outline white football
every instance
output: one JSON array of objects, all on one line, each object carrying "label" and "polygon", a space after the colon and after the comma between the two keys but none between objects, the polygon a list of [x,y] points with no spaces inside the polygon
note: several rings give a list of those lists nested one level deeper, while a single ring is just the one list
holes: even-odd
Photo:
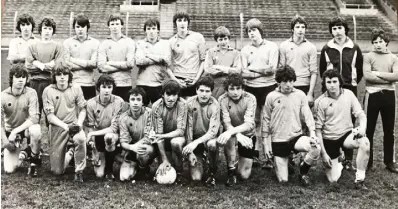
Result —
[{"label": "white football", "polygon": [[176,171],[173,167],[169,167],[171,168],[163,175],[160,175],[159,172],[156,172],[156,177],[155,175],[156,181],[160,184],[173,184],[175,182],[177,175]]}]

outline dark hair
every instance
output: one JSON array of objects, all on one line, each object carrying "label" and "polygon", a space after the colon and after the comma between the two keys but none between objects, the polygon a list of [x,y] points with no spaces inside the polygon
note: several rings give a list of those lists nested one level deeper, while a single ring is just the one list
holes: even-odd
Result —
[{"label": "dark hair", "polygon": [[257,18],[253,18],[251,19],[246,23],[246,27],[245,28],[246,34],[248,34],[248,30],[251,29],[255,28],[259,30],[260,33],[262,38],[264,38],[263,26],[262,22],[258,19]]},{"label": "dark hair", "polygon": [[25,14],[20,15],[17,20],[17,24],[16,28],[20,33],[21,31],[21,24],[31,24],[32,26],[32,33],[35,27],[35,22],[33,17],[28,14],[25,13]]},{"label": "dark hair", "polygon": [[336,17],[332,18],[329,22],[329,31],[331,35],[332,33],[332,27],[337,26],[343,26],[345,29],[345,34],[348,35],[349,29],[348,25],[346,21],[343,17],[337,16],[339,17]]},{"label": "dark hair", "polygon": [[201,77],[196,84],[196,90],[200,88],[201,85],[208,87],[213,91],[214,87],[214,79],[210,76],[203,76],[205,77]]},{"label": "dark hair", "polygon": [[338,69],[336,68],[332,69],[330,69],[325,71],[322,76],[322,88],[325,89],[326,89],[326,78],[330,78],[331,79],[335,77],[337,77],[339,81],[340,86],[341,88],[344,84],[343,78],[342,77]]},{"label": "dark hair", "polygon": [[39,22],[38,31],[40,35],[42,31],[42,27],[45,26],[51,26],[53,29],[53,34],[57,33],[56,32],[56,23],[52,17],[44,17],[40,23]]},{"label": "dark hair", "polygon": [[114,79],[109,75],[107,74],[102,74],[98,79],[96,83],[96,87],[97,91],[101,91],[100,90],[101,85],[112,85],[114,90],[116,86]]},{"label": "dark hair", "polygon": [[190,24],[190,18],[188,14],[184,12],[177,12],[173,17],[173,23],[175,27],[176,25],[176,23],[177,19],[181,19],[185,18],[188,22],[188,27]]},{"label": "dark hair", "polygon": [[170,95],[179,95],[181,88],[178,82],[174,80],[167,80],[163,82],[162,87],[161,93],[163,96],[165,92],[166,93]]},{"label": "dark hair", "polygon": [[120,14],[111,14],[108,19],[107,24],[107,26],[109,26],[111,21],[115,21],[120,20],[122,26],[123,24],[124,26],[124,22]]},{"label": "dark hair", "polygon": [[243,88],[244,81],[242,76],[240,74],[234,73],[229,75],[228,75],[225,81],[224,82],[224,88],[227,92],[229,86],[241,86]]},{"label": "dark hair", "polygon": [[307,23],[305,19],[303,17],[296,15],[296,16],[292,18],[291,23],[291,29],[292,31],[297,23],[304,24],[306,29],[307,29],[308,24]]},{"label": "dark hair", "polygon": [[218,38],[222,38],[227,37],[229,40],[231,36],[231,35],[229,30],[224,26],[221,26],[217,28],[214,33],[214,39],[216,42]]},{"label": "dark hair", "polygon": [[386,42],[386,46],[387,46],[390,40],[388,35],[387,35],[383,29],[379,28],[374,28],[373,30],[372,28],[371,41],[372,45],[374,41],[379,37],[384,40],[385,44]]},{"label": "dark hair", "polygon": [[56,76],[62,74],[67,74],[69,75],[68,79],[68,83],[72,83],[73,75],[69,65],[63,61],[57,61],[55,65],[54,69],[52,73],[52,82],[53,84],[57,84],[56,80]]},{"label": "dark hair", "polygon": [[128,91],[129,99],[131,95],[141,95],[142,97],[144,106],[145,106],[149,103],[147,103],[147,98],[145,90],[141,87],[136,87],[134,88]]},{"label": "dark hair", "polygon": [[14,66],[13,64],[9,72],[9,84],[11,88],[13,83],[13,78],[14,76],[18,78],[22,77],[26,78],[26,82],[28,79],[28,72],[25,66],[26,65],[20,64],[15,64]]},{"label": "dark hair", "polygon": [[147,20],[144,24],[143,30],[146,31],[146,27],[155,26],[156,26],[159,31],[160,29],[160,23],[158,19],[156,18],[151,18]]},{"label": "dark hair", "polygon": [[292,81],[296,81],[296,75],[294,69],[288,65],[284,65],[286,66],[282,66],[277,69],[275,75],[275,79],[277,83]]},{"label": "dark hair", "polygon": [[88,18],[85,14],[81,13],[74,17],[73,23],[73,27],[74,29],[76,24],[77,24],[82,27],[88,26],[87,27],[87,31],[90,27],[90,22]]}]

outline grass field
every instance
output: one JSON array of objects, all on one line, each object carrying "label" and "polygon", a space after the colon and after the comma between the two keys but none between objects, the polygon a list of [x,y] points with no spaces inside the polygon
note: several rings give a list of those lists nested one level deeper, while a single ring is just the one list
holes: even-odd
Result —
[{"label": "grass field", "polygon": [[[225,161],[221,161],[219,165],[219,171],[216,177],[217,185],[213,190],[200,185],[195,184],[163,186],[150,181],[138,181],[134,184],[130,182],[108,182],[96,179],[91,164],[87,167],[84,173],[85,181],[82,185],[73,182],[73,169],[69,168],[65,175],[59,177],[53,176],[50,172],[48,157],[44,157],[44,165],[38,178],[31,178],[26,176],[27,168],[26,162],[15,174],[7,175],[1,169],[1,200],[2,208],[276,208],[368,208],[398,208],[398,175],[390,173],[385,169],[382,160],[382,129],[379,121],[376,129],[375,140],[375,170],[367,173],[366,184],[370,190],[362,191],[355,190],[353,184],[355,173],[344,172],[337,186],[330,186],[326,180],[321,161],[310,172],[313,182],[311,186],[304,188],[300,186],[297,175],[298,170],[289,178],[290,182],[284,185],[278,184],[275,175],[270,170],[263,170],[258,167],[253,168],[252,178],[244,182],[239,182],[235,188],[229,188],[223,185],[226,176]],[[1,76],[3,90],[6,86],[8,64],[5,59],[7,53],[2,53],[1,58],[2,67]],[[361,102],[364,92],[362,83],[359,88],[359,98]],[[46,145],[47,137],[42,139]],[[317,90],[321,86],[317,83]]]}]

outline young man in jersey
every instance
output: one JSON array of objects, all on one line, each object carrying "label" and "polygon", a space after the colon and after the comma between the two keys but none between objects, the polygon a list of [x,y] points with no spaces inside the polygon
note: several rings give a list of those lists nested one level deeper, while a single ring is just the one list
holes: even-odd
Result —
[{"label": "young man in jersey", "polygon": [[217,167],[217,159],[218,151],[216,139],[220,126],[220,108],[219,104],[215,98],[211,96],[214,85],[214,80],[209,75],[201,78],[196,84],[197,95],[189,98],[187,101],[188,114],[187,118],[187,144],[182,151],[183,155],[188,156],[191,179],[194,181],[199,181],[203,179],[205,164],[208,167],[206,185],[209,186],[215,186],[215,175]]},{"label": "young man in jersey", "polygon": [[[72,86],[71,84],[73,77],[72,73],[65,63],[57,63],[52,74],[53,83],[44,89],[43,96],[44,111],[50,124],[49,129],[50,151],[50,162],[51,170],[54,174],[59,175],[63,174],[71,159],[74,157],[75,167],[75,181],[79,182],[83,182],[83,171],[86,166],[86,137],[84,132],[81,128],[86,116],[86,103],[81,88],[78,86]],[[75,145],[67,150],[67,145],[70,140]],[[77,125],[79,130],[75,130]],[[73,134],[71,129],[73,126]]]},{"label": "young man in jersey", "polygon": [[121,15],[113,14],[109,16],[107,24],[110,30],[110,35],[107,39],[100,43],[98,50],[98,68],[100,73],[104,73],[108,74],[115,80],[116,86],[113,93],[118,96],[122,97],[124,101],[128,101],[128,97],[127,93],[132,87],[132,75],[131,71],[134,66],[135,48],[135,42],[130,38],[122,34],[122,30],[124,23]]},{"label": "young man in jersey", "polygon": [[96,96],[96,90],[94,78],[94,70],[97,66],[97,50],[100,43],[98,40],[88,35],[88,31],[90,28],[90,24],[89,20],[87,16],[83,14],[78,14],[80,15],[75,16],[72,24],[76,35],[65,40],[63,44],[64,48],[64,57],[70,64],[73,75],[73,79],[72,83],[81,87],[86,100],[90,99]]},{"label": "young man in jersey", "polygon": [[[255,96],[243,90],[243,85],[244,81],[241,75],[237,74],[232,74],[227,77],[225,84],[226,93],[219,97],[219,101],[221,108],[221,119],[224,132],[216,139],[220,146],[224,146],[224,150],[227,162],[228,176],[226,183],[227,186],[234,186],[237,182],[237,175],[243,180],[249,178],[251,173],[253,160],[254,157],[258,157],[258,152],[255,151],[256,140],[255,127],[255,122],[256,100]],[[236,168],[236,145],[238,142],[238,149],[239,159]]]},{"label": "young man in jersey", "polygon": [[[31,88],[25,86],[28,79],[28,73],[24,65],[20,64],[16,64],[11,67],[9,75],[9,79],[10,87],[1,92],[1,138],[2,142],[5,146],[4,155],[4,169],[6,173],[13,173],[17,167],[19,167],[23,158],[30,157],[30,165],[29,174],[33,176],[37,176],[37,166],[41,166],[40,151],[41,128],[39,124],[38,99],[36,91]],[[24,151],[27,156],[21,155],[20,147],[16,145],[22,143],[22,138],[28,138],[28,144],[31,144]]]},{"label": "young man in jersey", "polygon": [[[363,59],[361,50],[358,45],[351,40],[348,36],[349,28],[347,23],[345,19],[341,17],[335,17],[330,20],[329,25],[329,31],[333,38],[322,48],[321,53],[319,68],[320,76],[328,69],[332,69],[337,68],[342,76],[344,83],[343,88],[351,90],[357,96],[357,85],[360,81],[363,75]],[[350,149],[344,149],[345,159],[344,164],[344,168],[350,171],[356,170],[355,169],[352,164],[353,155],[353,151]],[[323,91],[327,91],[324,88]]]},{"label": "young man in jersey", "polygon": [[30,78],[30,87],[36,90],[39,100],[39,113],[41,114],[43,107],[42,97],[43,91],[47,86],[51,84],[51,74],[55,66],[55,62],[62,57],[63,50],[61,44],[56,42],[52,38],[56,31],[56,24],[53,18],[49,17],[45,17],[38,26],[38,31],[41,36],[41,40],[36,42],[28,47],[28,52],[26,56],[26,60],[25,64],[29,74]]},{"label": "young man in jersey", "polygon": [[[257,103],[256,115],[255,117],[258,131],[261,129],[261,112],[267,95],[277,87],[274,77],[274,74],[278,65],[278,61],[279,51],[278,46],[276,43],[269,41],[264,38],[263,25],[260,20],[253,18],[248,21],[246,25],[246,32],[252,42],[242,48],[241,52],[242,60],[242,75],[245,80],[245,90],[255,96]],[[272,168],[272,164],[270,161],[266,161],[264,165],[265,168]],[[260,149],[261,145],[260,141],[256,141],[258,142],[256,149]]]},{"label": "young man in jersey", "polygon": [[[340,177],[343,166],[339,161],[340,151],[341,148],[352,149],[358,149],[356,160],[356,164],[357,168],[356,172],[355,185],[357,189],[361,188],[366,189],[364,183],[366,168],[369,157],[369,141],[366,137],[366,116],[353,92],[343,88],[343,79],[338,69],[326,70],[323,76],[323,85],[328,90],[316,100],[314,105],[315,111],[316,133],[322,148],[321,155],[326,168],[326,176],[330,182],[337,182]],[[354,115],[359,122],[359,127],[354,127],[351,115]]]},{"label": "young man in jersey", "polygon": [[167,75],[167,67],[170,66],[170,53],[169,44],[167,40],[163,40],[159,38],[160,24],[157,19],[148,19],[144,24],[144,30],[146,34],[146,38],[143,40],[139,40],[136,45],[136,64],[139,69],[137,81],[137,85],[145,90],[147,98],[144,99],[144,101],[152,103],[156,102],[161,96],[161,86]]},{"label": "young man in jersey", "polygon": [[[111,94],[115,86],[115,82],[113,78],[106,74],[99,76],[96,86],[99,95],[87,101],[87,105],[86,109],[87,113],[87,124],[88,130],[87,139],[94,143],[94,152],[99,152],[92,156],[99,159],[94,159],[94,171],[97,177],[102,178],[105,174],[106,179],[110,180],[114,179],[113,172],[113,164],[115,156],[117,152],[114,147],[119,138],[118,131],[118,120],[123,111],[127,109],[124,101],[121,97]],[[105,149],[111,147],[111,150]],[[106,144],[110,145],[112,146],[105,146]]]},{"label": "young man in jersey", "polygon": [[228,74],[236,73],[239,74],[241,73],[241,68],[242,64],[241,61],[240,52],[232,48],[229,43],[231,35],[229,30],[225,26],[220,26],[215,30],[214,35],[214,39],[217,43],[217,46],[208,50],[206,56],[204,66],[204,70],[206,73],[211,75],[214,79],[215,86],[213,91],[212,96],[217,99],[223,94],[225,93],[224,82]]},{"label": "young man in jersey", "polygon": [[149,138],[152,124],[152,113],[151,109],[144,106],[145,91],[141,87],[137,87],[129,91],[130,98],[129,99],[129,108],[121,115],[119,120],[120,138],[121,147],[127,152],[120,168],[120,181],[131,180],[136,175],[137,171],[143,172],[144,175],[149,175],[151,162],[152,163],[155,156],[155,150]]},{"label": "young man in jersey", "polygon": [[11,64],[21,63],[25,64],[26,56],[28,52],[28,46],[37,42],[39,40],[33,35],[33,31],[36,25],[34,20],[33,17],[28,14],[23,14],[18,17],[16,29],[20,32],[20,36],[11,40],[9,46],[9,51],[8,55],[7,60],[9,60]]},{"label": "young man in jersey", "polygon": [[[278,88],[268,94],[264,107],[262,119],[262,135],[265,155],[270,159],[274,158],[274,164],[275,172],[279,182],[288,182],[288,164],[289,156],[292,151],[297,152],[307,152],[302,163],[300,165],[300,173],[299,177],[301,182],[304,186],[308,186],[310,183],[308,172],[311,166],[314,165],[319,157],[321,148],[317,141],[315,134],[315,123],[308,102],[306,94],[300,90],[293,87],[296,80],[296,75],[294,69],[289,66],[280,66],[276,72],[275,79],[278,84]],[[303,135],[301,118],[303,118],[308,129],[310,136]]]},{"label": "young man in jersey", "polygon": [[315,45],[306,39],[305,35],[307,27],[307,23],[304,18],[299,16],[295,16],[292,20],[290,25],[292,33],[292,37],[285,41],[280,44],[279,51],[279,66],[284,66],[288,65],[294,69],[297,79],[294,84],[294,88],[301,90],[306,94],[310,106],[313,106],[314,98],[314,89],[316,82],[318,70],[317,67],[317,51]]},{"label": "young man in jersey", "polygon": [[176,81],[180,84],[181,88],[181,97],[185,98],[196,95],[195,85],[201,76],[203,72],[203,64],[205,59],[206,53],[206,49],[205,40],[202,34],[189,30],[190,18],[188,14],[184,12],[177,12],[173,17],[173,22],[177,29],[177,34],[170,38],[169,42],[171,49],[171,55],[172,69],[167,72],[170,78]]},{"label": "young man in jersey", "polygon": [[371,169],[373,164],[373,138],[378,116],[380,111],[382,121],[384,136],[383,142],[384,148],[384,163],[389,171],[394,173],[398,173],[398,166],[395,162],[395,151],[394,153],[395,141],[394,133],[395,125],[396,102],[395,95],[395,89],[394,82],[398,82],[398,57],[392,54],[388,48],[389,38],[387,34],[381,29],[375,29],[372,31],[371,42],[373,45],[373,51],[365,55],[363,68],[364,72],[364,77],[366,81],[366,92],[364,102],[364,107],[367,117],[367,130],[366,135],[369,139],[370,143],[370,156],[368,165],[368,169]]},{"label": "young man in jersey", "polygon": [[184,145],[186,141],[185,136],[187,116],[187,106],[184,100],[179,97],[180,90],[180,86],[178,82],[174,80],[166,80],[162,86],[162,97],[152,105],[152,124],[155,134],[152,138],[157,142],[157,150],[162,162],[159,166],[158,171],[162,175],[168,170],[172,163],[179,176],[177,178],[181,177],[181,173],[183,169],[183,165],[182,161],[183,157],[182,153]]}]

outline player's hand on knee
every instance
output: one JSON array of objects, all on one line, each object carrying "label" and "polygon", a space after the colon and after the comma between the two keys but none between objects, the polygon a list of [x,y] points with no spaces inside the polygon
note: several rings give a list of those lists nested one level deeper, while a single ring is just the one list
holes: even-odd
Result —
[{"label": "player's hand on knee", "polygon": [[141,155],[145,155],[146,153],[146,146],[139,145],[137,144],[133,144],[132,147],[132,151],[133,151],[138,154]]},{"label": "player's hand on knee", "polygon": [[332,161],[330,157],[327,153],[323,153],[322,155],[322,159],[324,164],[327,168],[332,168]]},{"label": "player's hand on knee", "polygon": [[313,147],[317,146],[317,144],[319,144],[318,138],[315,136],[311,136],[310,139],[310,145]]},{"label": "player's hand on knee", "polygon": [[192,154],[189,154],[188,159],[190,163],[191,166],[195,166],[197,162],[197,158],[195,154],[194,153],[190,153]]},{"label": "player's hand on knee", "polygon": [[[159,173],[159,175],[163,175],[171,168],[171,164],[167,161],[163,161],[165,162],[162,162],[162,164],[160,164],[157,170],[157,173]],[[157,175],[156,173],[155,177]]]},{"label": "player's hand on knee", "polygon": [[217,139],[217,142],[223,145],[227,143],[227,141],[231,138],[232,134],[228,131],[226,131],[220,135]]},{"label": "player's hand on knee", "polygon": [[264,145],[264,153],[267,159],[271,159],[269,160],[273,159],[272,147],[269,145]]},{"label": "player's hand on knee", "polygon": [[355,128],[354,129],[353,127],[352,132],[355,138],[361,138],[365,136],[366,134],[366,128],[358,127]]},{"label": "player's hand on knee", "polygon": [[190,143],[183,148],[182,154],[185,155],[191,154],[196,148],[198,145],[199,144],[195,141],[194,141]]},{"label": "player's hand on knee", "polygon": [[236,134],[237,140],[241,145],[249,149],[251,149],[253,146],[252,139],[248,137],[243,135],[244,134]]},{"label": "player's hand on knee", "polygon": [[177,79],[177,81],[179,84],[181,88],[186,88],[187,86],[185,81],[181,79]]}]

